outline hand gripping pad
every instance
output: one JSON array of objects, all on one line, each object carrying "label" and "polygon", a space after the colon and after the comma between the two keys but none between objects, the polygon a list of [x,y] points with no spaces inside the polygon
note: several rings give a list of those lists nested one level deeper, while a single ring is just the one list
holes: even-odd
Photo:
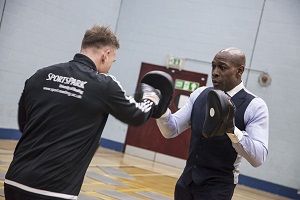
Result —
[{"label": "hand gripping pad", "polygon": [[151,116],[153,118],[160,118],[166,111],[170,104],[173,95],[174,89],[174,82],[171,76],[167,73],[162,71],[159,71],[155,70],[157,71],[153,71],[146,73],[143,77],[142,76],[141,83],[145,83],[151,86],[160,91],[162,96],[159,103],[155,108]]},{"label": "hand gripping pad", "polygon": [[225,134],[227,127],[227,123],[229,115],[230,108],[229,97],[223,92],[225,91],[217,90],[212,90],[208,92],[206,104],[206,108],[205,119],[202,132],[205,138],[206,137],[207,138],[217,136],[221,136]]}]

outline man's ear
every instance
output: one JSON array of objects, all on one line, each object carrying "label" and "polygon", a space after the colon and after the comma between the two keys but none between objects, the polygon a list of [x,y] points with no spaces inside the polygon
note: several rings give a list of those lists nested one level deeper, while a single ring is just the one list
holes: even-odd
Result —
[{"label": "man's ear", "polygon": [[240,65],[237,69],[238,74],[237,72],[237,74],[240,76],[242,76],[242,75],[244,71],[244,67],[245,69],[244,65]]},{"label": "man's ear", "polygon": [[105,60],[107,59],[107,52],[102,52],[101,55],[101,61],[102,63],[106,61]]},{"label": "man's ear", "polygon": [[103,57],[102,61],[103,60],[104,61],[108,59],[108,55],[110,54],[110,50],[105,50],[107,51],[104,51],[102,55]]}]

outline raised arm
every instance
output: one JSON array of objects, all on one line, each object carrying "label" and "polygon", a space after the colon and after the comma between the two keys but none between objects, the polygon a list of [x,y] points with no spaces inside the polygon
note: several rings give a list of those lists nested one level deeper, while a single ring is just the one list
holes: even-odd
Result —
[{"label": "raised arm", "polygon": [[233,146],[237,152],[239,154],[245,158],[252,166],[257,167],[263,164],[267,156],[268,152],[269,123],[269,115],[267,106],[265,102],[260,98],[256,98],[251,101],[245,112],[244,119],[246,126],[246,131],[240,131],[236,126],[234,130],[235,135],[228,134],[233,143]]}]

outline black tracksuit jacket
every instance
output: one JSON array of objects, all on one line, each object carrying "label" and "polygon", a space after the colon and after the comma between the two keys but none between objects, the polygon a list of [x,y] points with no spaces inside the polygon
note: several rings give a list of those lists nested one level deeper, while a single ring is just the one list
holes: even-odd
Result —
[{"label": "black tracksuit jacket", "polygon": [[87,169],[93,156],[99,145],[99,141],[109,114],[113,115],[117,119],[125,123],[132,125],[140,125],[146,122],[150,117],[153,103],[148,100],[144,100],[138,103],[131,97],[126,95],[119,82],[112,75],[102,74],[97,72],[95,64],[87,56],[80,54],[76,54],[70,62],[58,64],[38,70],[35,74],[26,81],[24,89],[19,102],[19,125],[22,135],[16,147],[13,160],[6,174],[6,181],[14,186],[20,184],[33,188],[58,193],[78,196]]}]

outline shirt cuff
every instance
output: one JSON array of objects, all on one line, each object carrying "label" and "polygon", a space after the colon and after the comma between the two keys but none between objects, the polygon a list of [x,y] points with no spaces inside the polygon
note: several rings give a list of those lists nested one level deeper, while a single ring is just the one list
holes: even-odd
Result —
[{"label": "shirt cuff", "polygon": [[235,126],[234,133],[227,133],[228,136],[233,143],[237,143],[241,141],[243,136],[243,132],[241,131],[236,127]]},{"label": "shirt cuff", "polygon": [[164,118],[168,116],[169,115],[169,111],[171,110],[167,109],[166,112],[159,118]]}]

